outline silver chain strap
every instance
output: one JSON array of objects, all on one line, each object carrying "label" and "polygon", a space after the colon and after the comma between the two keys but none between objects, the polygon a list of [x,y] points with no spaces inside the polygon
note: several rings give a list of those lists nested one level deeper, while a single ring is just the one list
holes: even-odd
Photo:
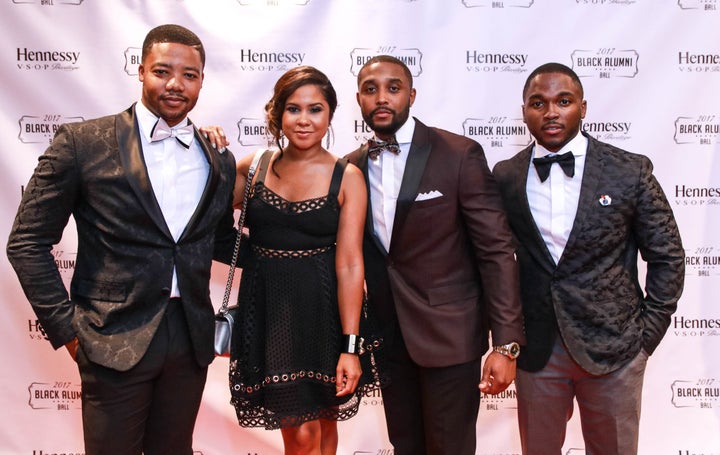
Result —
[{"label": "silver chain strap", "polygon": [[251,165],[249,170],[244,191],[243,201],[238,222],[238,230],[230,266],[229,272],[222,304],[218,313],[223,315],[227,313],[227,310],[233,282],[235,270],[239,253],[242,234],[250,190],[251,190],[252,182],[259,159],[262,154],[259,151],[258,154]]}]

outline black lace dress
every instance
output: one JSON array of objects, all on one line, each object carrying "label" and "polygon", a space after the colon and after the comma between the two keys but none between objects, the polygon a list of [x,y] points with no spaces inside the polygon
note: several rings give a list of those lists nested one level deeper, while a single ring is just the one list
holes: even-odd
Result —
[{"label": "black lace dress", "polygon": [[299,425],[314,419],[344,420],[356,415],[363,394],[380,385],[373,359],[381,340],[368,336],[365,345],[372,349],[361,356],[363,375],[360,386],[352,396],[335,397],[335,371],[341,348],[342,332],[339,316],[335,267],[335,244],[339,218],[338,192],[347,161],[337,160],[327,196],[298,202],[287,201],[265,186],[269,154],[260,161],[255,184],[248,200],[246,223],[250,230],[250,241],[253,257],[243,270],[239,294],[240,316],[235,322],[230,363],[230,384],[232,399],[240,426],[273,429]]}]

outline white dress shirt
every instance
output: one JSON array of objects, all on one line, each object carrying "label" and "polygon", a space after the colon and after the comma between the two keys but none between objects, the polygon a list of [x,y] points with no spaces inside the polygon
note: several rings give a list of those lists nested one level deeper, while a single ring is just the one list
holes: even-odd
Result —
[{"label": "white dress shirt", "polygon": [[415,127],[415,120],[411,116],[397,132],[395,136],[400,148],[400,153],[381,152],[376,160],[368,159],[368,174],[370,189],[370,200],[372,212],[374,233],[388,252],[389,252],[397,202],[398,197]]},{"label": "white dress shirt", "polygon": [[[198,205],[209,176],[209,164],[197,141],[193,140],[187,149],[172,137],[161,141],[151,142],[151,132],[158,118],[145,107],[141,100],[135,107],[142,144],[142,152],[155,197],[161,209],[166,223],[175,241],[179,239]],[[171,297],[180,297],[176,268],[173,273]],[[175,127],[181,127],[189,124],[186,117]]]},{"label": "white dress shirt", "polygon": [[[558,264],[568,240],[576,216],[584,168],[588,142],[586,137],[580,133],[556,153],[552,153],[536,143],[529,165],[528,176],[526,187],[529,205],[536,224],[556,264]],[[531,159],[552,155],[561,154],[571,151],[575,159],[574,172],[574,177],[567,177],[559,164],[553,163],[547,180],[542,183]]]}]

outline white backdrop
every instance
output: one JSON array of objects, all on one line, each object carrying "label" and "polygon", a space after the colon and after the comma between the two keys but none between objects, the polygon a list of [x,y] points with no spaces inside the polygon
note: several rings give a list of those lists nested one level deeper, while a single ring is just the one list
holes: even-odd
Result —
[{"label": "white backdrop", "polygon": [[[339,105],[333,124],[335,140],[330,150],[342,156],[369,136],[355,100],[357,69],[367,57],[384,52],[405,59],[414,74],[418,94],[412,113],[426,123],[472,137],[484,145],[490,165],[519,151],[530,139],[520,113],[522,86],[531,69],[552,60],[572,66],[582,77],[588,103],[585,129],[602,140],[650,156],[676,215],[688,256],[685,292],[666,338],[649,362],[645,385],[640,441],[640,454],[720,455],[720,369],[717,352],[720,335],[720,244],[717,230],[720,220],[720,0],[383,0],[5,0],[0,3],[0,72],[2,76],[0,126],[1,244],[3,250],[22,190],[58,124],[119,112],[140,98],[137,68],[142,40],[149,29],[162,23],[179,23],[195,31],[203,40],[208,56],[201,99],[191,116],[196,125],[219,124],[232,136],[232,150],[238,158],[266,144],[263,127],[263,107],[276,80],[286,69],[304,63],[326,71],[339,93]],[[79,374],[65,350],[52,351],[3,253],[0,262],[3,343],[0,352],[0,454],[65,455],[83,453],[79,393]],[[274,455],[281,452],[281,433],[238,428],[229,399],[226,358],[213,362],[195,434],[196,454]],[[483,397],[478,422],[478,455],[510,455],[520,453],[513,386],[500,397]],[[366,397],[358,417],[340,424],[340,454],[393,454],[385,431],[381,397]],[[73,270],[77,243],[72,222],[55,252],[62,275],[68,281]],[[567,435],[565,454],[585,453],[576,416]],[[220,303],[227,267],[214,264],[212,293]]]}]

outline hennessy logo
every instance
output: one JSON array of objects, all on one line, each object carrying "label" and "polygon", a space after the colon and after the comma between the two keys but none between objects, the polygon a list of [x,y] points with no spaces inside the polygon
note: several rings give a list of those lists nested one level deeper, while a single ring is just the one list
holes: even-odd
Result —
[{"label": "hennessy logo", "polygon": [[696,54],[692,53],[685,51],[687,52],[678,52],[678,62],[680,65],[689,64],[697,64],[704,65],[713,64],[715,65],[720,64],[720,54]]},{"label": "hennessy logo", "polygon": [[76,64],[79,58],[79,52],[69,51],[44,51],[30,50],[27,48],[17,48],[17,62],[67,62],[72,64]]},{"label": "hennessy logo", "polygon": [[241,49],[238,53],[234,53],[232,57],[234,61],[239,61],[239,70],[253,72],[255,71],[268,72],[272,71],[277,72],[282,72],[286,71],[292,66],[298,66],[303,64],[307,54],[299,52],[261,52],[251,49]]},{"label": "hennessy logo", "polygon": [[280,63],[301,65],[305,58],[306,54],[297,52],[296,53],[288,52],[256,52],[251,49],[241,49],[239,55],[239,61],[245,63]]},{"label": "hennessy logo", "polygon": [[374,133],[364,120],[360,120],[356,119],[353,127],[355,144],[359,145],[374,137]]},{"label": "hennessy logo", "polygon": [[529,55],[524,53],[507,53],[489,52],[481,50],[465,50],[465,64],[468,72],[492,73],[499,72],[509,72],[522,73],[528,71],[525,67],[528,60]]},{"label": "hennessy logo", "polygon": [[587,133],[593,136],[597,139],[606,142],[616,142],[630,139],[629,133],[631,128],[632,122],[609,121],[589,122],[582,122],[582,130]]},{"label": "hennessy logo", "polygon": [[475,50],[471,51],[469,49],[466,53],[466,63],[471,64],[471,63],[478,64],[510,64],[523,66],[527,63],[528,54],[518,54],[496,53],[485,53]]},{"label": "hennessy logo", "polygon": [[30,338],[36,340],[49,340],[44,329],[37,319],[29,319],[28,322],[28,329]]},{"label": "hennessy logo", "polygon": [[684,73],[699,73],[716,72],[720,71],[720,54],[716,53],[698,53],[686,51],[678,51],[678,60],[679,70]]}]

